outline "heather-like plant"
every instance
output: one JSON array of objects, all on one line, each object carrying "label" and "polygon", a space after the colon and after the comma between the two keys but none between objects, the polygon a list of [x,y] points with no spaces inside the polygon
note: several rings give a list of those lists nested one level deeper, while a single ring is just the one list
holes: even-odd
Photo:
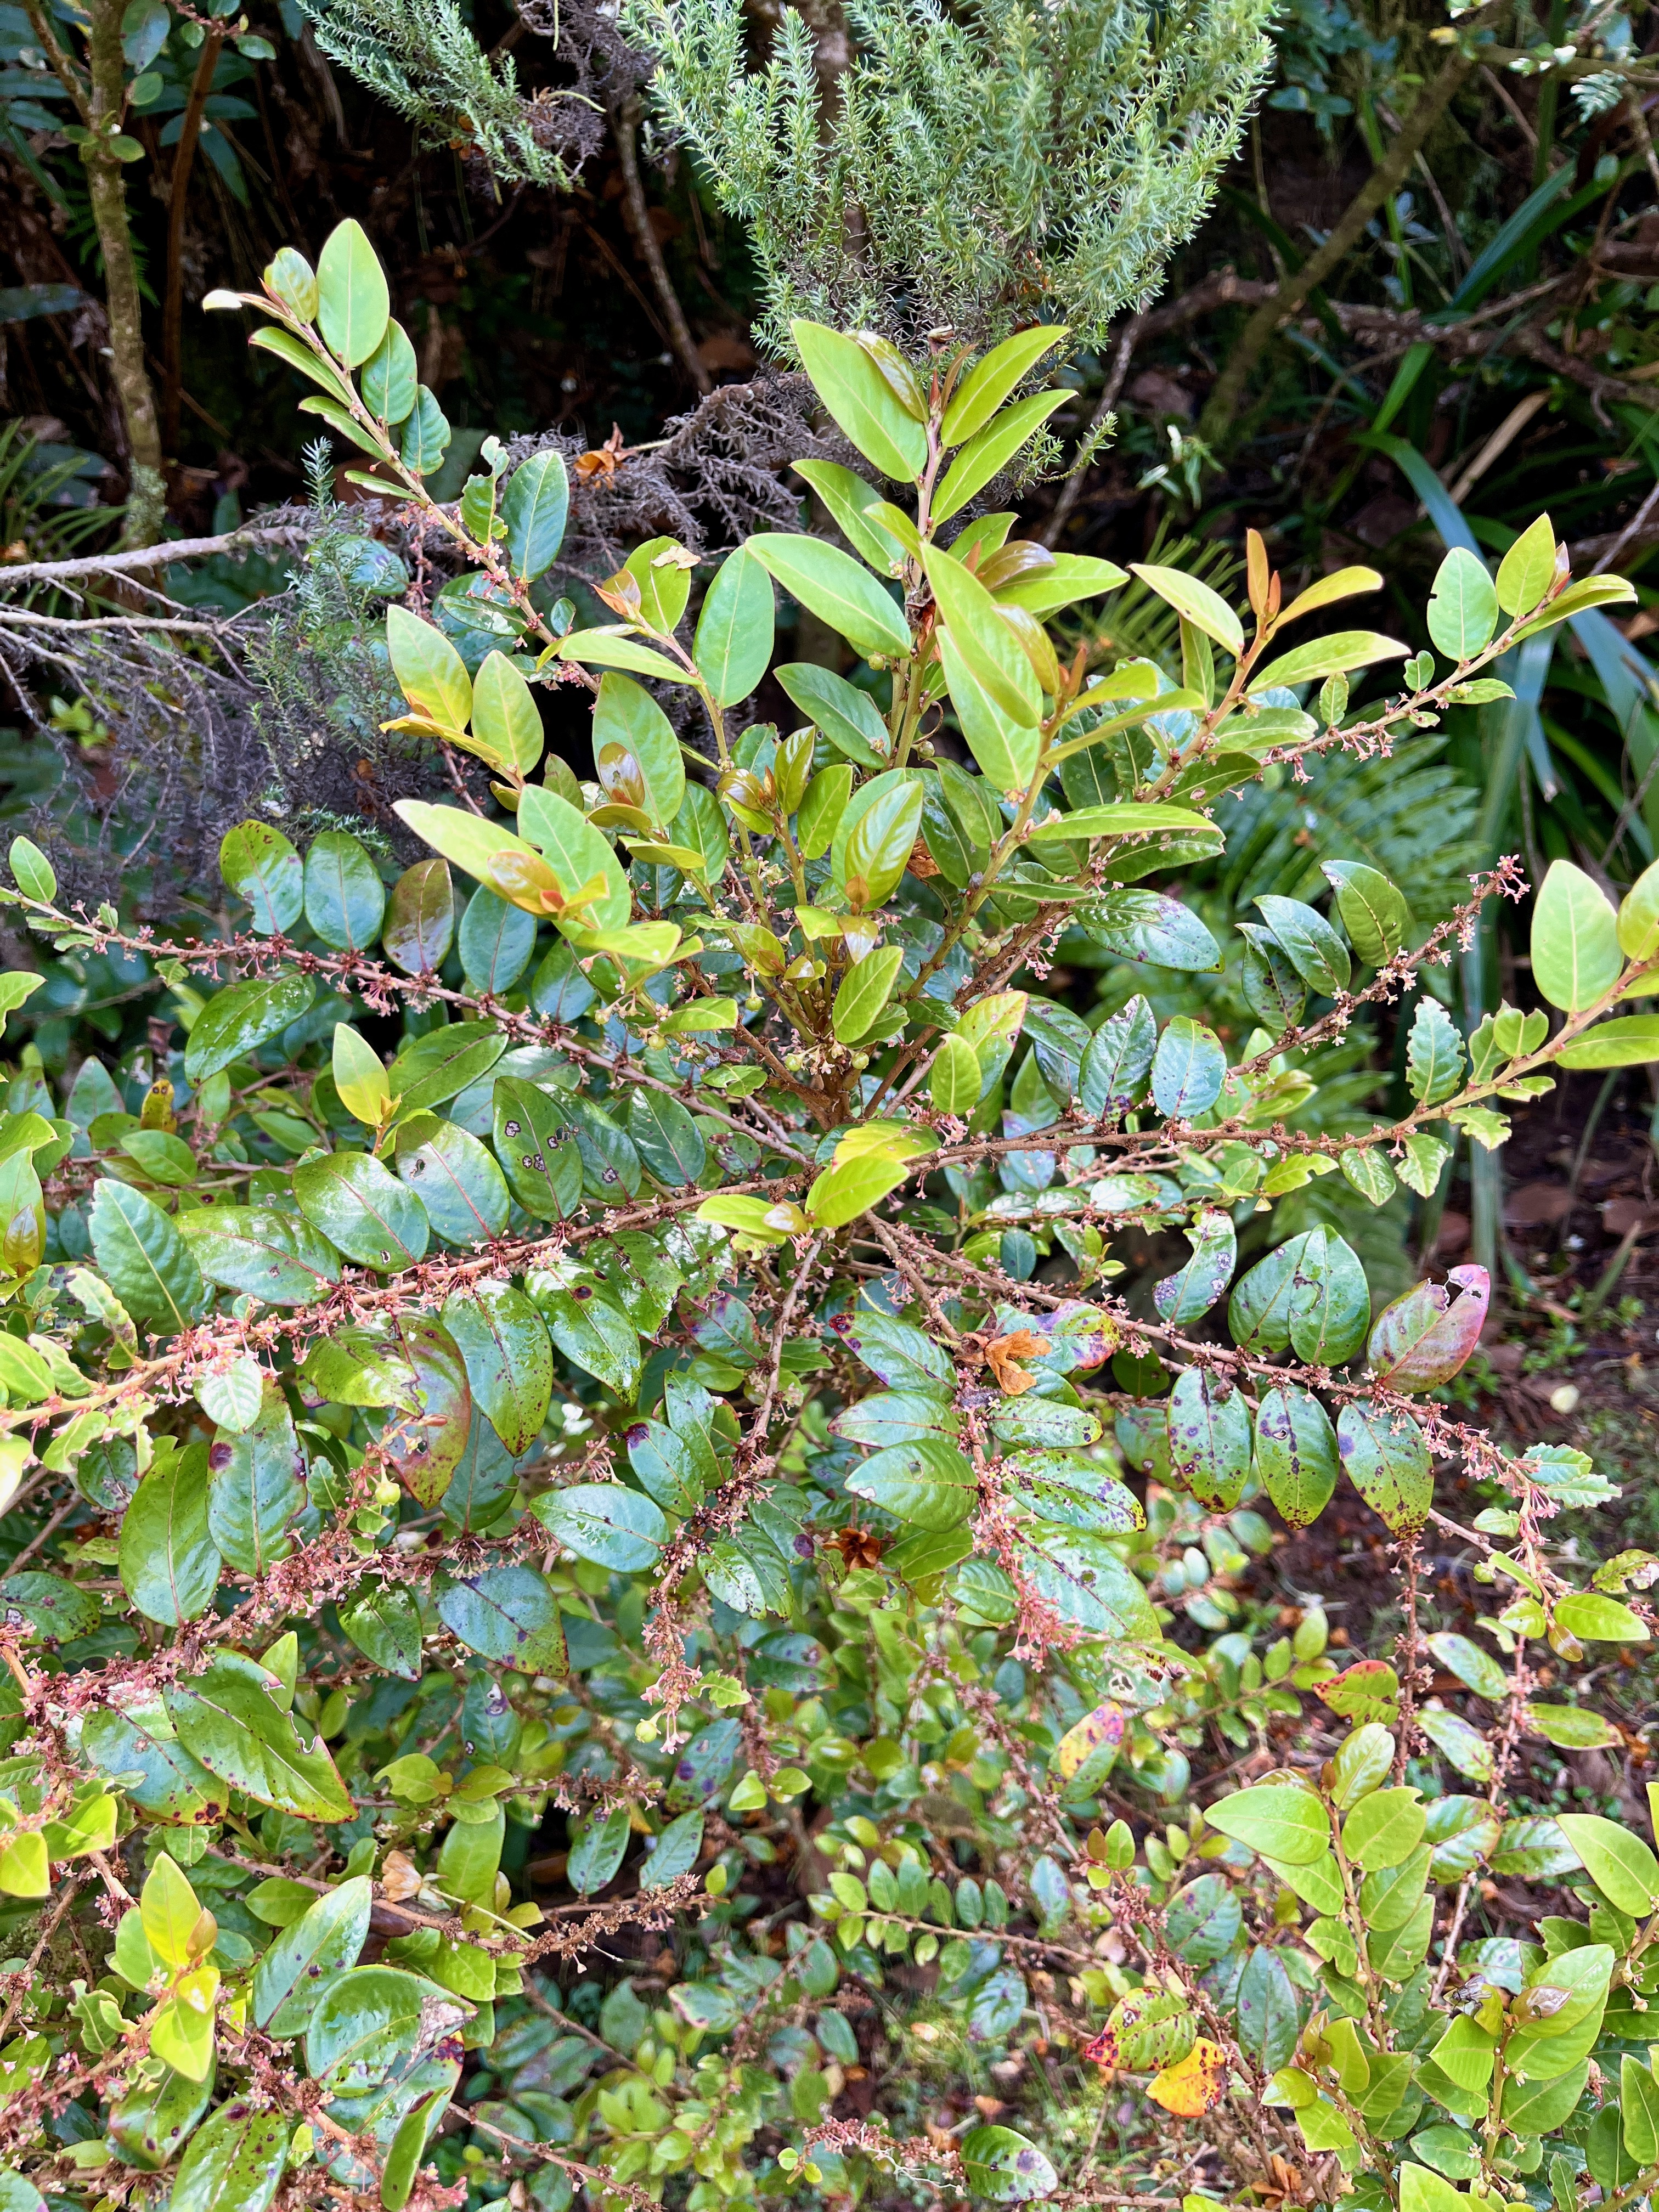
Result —
[{"label": "heather-like plant", "polygon": [[[1131,2087],[1188,2126],[1150,2201],[1398,2206],[1634,2204],[1659,2183],[1659,2093],[1645,2039],[1659,1858],[1622,1824],[1510,1805],[1522,1740],[1578,1749],[1614,1740],[1592,1705],[1539,1680],[1649,1636],[1647,1554],[1593,1569],[1549,1541],[1551,1519],[1614,1495],[1577,1451],[1504,1452],[1437,1397],[1474,1348],[1490,1288],[1476,1267],[1374,1308],[1356,1250],[1328,1225],[1274,1233],[1277,1203],[1333,1176],[1358,1205],[1437,1188],[1456,1139],[1491,1147],[1555,1070],[1659,1060],[1659,1019],[1620,1008],[1659,983],[1659,869],[1614,906],[1584,873],[1558,862],[1534,906],[1532,1011],[1505,1006],[1464,1038],[1429,989],[1410,1023],[1403,1116],[1327,1130],[1309,1066],[1361,1010],[1397,1001],[1520,879],[1506,862],[1448,925],[1414,927],[1408,884],[1331,860],[1328,908],[1264,896],[1242,955],[1257,1029],[1233,1055],[1205,1021],[1133,1000],[1094,1026],[1041,988],[1065,931],[1176,977],[1214,969],[1224,948],[1168,885],[1222,844],[1215,803],[1276,763],[1377,754],[1461,702],[1500,700],[1513,646],[1629,586],[1571,578],[1545,520],[1487,568],[1455,552],[1437,577],[1422,653],[1370,630],[1300,631],[1381,579],[1349,568],[1285,602],[1259,538],[1249,538],[1248,612],[1177,568],[1134,570],[1178,618],[1179,667],[1059,656],[1048,622],[1125,584],[1111,562],[1049,553],[972,503],[1036,432],[1054,395],[1012,398],[1063,334],[1038,325],[976,357],[947,340],[926,361],[805,321],[793,334],[823,404],[871,470],[803,465],[845,542],[763,532],[702,580],[677,544],[647,544],[601,589],[611,621],[577,629],[546,590],[565,519],[562,464],[492,449],[453,508],[424,489],[447,438],[361,232],[343,225],[313,271],[289,252],[270,271],[256,337],[321,387],[307,403],[469,560],[464,580],[386,618],[406,731],[488,764],[496,807],[401,805],[433,854],[394,878],[356,837],[249,821],[225,838],[223,930],[187,939],[64,908],[40,853],[18,840],[5,902],[65,960],[112,960],[169,995],[116,1071],[89,1054],[61,1097],[27,1054],[4,1099],[0,1898],[14,1953],[0,2051],[1,2203],[210,2205],[727,2203],[952,2193],[986,2201],[1116,2202],[1094,2162],[1107,2107]],[[1406,1625],[1398,1646],[1337,1668],[1318,1610],[1263,1643],[1234,1584],[1251,1558],[1316,1518],[1346,1482],[1397,1546]],[[1063,2096],[912,2136],[830,2108],[893,2045],[923,2087],[1010,2050],[1035,2004]],[[1474,1635],[1419,1622],[1419,1540],[1435,1525],[1480,1554]],[[592,694],[596,784],[545,753],[539,698],[554,684]],[[1534,1940],[1470,1933],[1486,1870],[1555,1890]],[[847,641],[857,675],[775,658],[778,586]],[[1181,1231],[1187,1259],[1132,1302],[1119,1239],[1135,1227]],[[1464,1528],[1436,1508],[1435,1462],[1462,1461],[1503,1499]],[[1245,1755],[1200,1807],[1188,1784],[1209,1729]],[[763,683],[802,717],[788,732],[742,712]]]}]

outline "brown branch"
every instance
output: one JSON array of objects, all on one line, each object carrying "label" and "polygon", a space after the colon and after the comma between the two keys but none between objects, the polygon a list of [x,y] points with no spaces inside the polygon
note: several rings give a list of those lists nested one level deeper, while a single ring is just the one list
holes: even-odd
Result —
[{"label": "brown branch", "polygon": [[671,281],[659,243],[652,226],[637,155],[637,133],[642,108],[637,94],[631,92],[611,110],[611,121],[623,182],[623,210],[635,246],[650,274],[666,326],[666,335],[674,353],[698,393],[706,395],[713,390],[713,380],[698,354],[684,313]]}]

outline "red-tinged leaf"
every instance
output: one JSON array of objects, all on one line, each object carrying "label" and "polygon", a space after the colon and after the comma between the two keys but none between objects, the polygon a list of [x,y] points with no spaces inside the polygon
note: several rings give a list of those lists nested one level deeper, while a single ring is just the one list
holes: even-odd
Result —
[{"label": "red-tinged leaf", "polygon": [[[1445,1286],[1422,1281],[1383,1310],[1371,1331],[1367,1358],[1375,1374],[1393,1388],[1406,1392],[1427,1391],[1446,1382],[1463,1366],[1478,1341],[1489,1306],[1490,1280],[1486,1268],[1470,1264],[1449,1270]],[[1462,1294],[1453,1302],[1449,1293],[1454,1285]]]}]

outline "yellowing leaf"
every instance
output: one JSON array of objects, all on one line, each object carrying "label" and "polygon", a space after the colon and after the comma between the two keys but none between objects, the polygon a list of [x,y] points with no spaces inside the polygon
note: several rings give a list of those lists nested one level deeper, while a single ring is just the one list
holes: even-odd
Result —
[{"label": "yellowing leaf", "polygon": [[1184,2060],[1159,2072],[1147,2087],[1146,2095],[1172,2114],[1184,2118],[1197,2118],[1207,2112],[1221,2095],[1224,2084],[1227,2062],[1224,2050],[1200,2037]]}]

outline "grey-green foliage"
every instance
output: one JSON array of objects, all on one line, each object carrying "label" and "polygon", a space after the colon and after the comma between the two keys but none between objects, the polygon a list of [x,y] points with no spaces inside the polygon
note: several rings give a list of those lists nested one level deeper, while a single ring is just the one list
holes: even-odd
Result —
[{"label": "grey-green foliage", "polygon": [[595,103],[574,94],[526,99],[520,92],[512,58],[486,56],[457,0],[301,0],[321,50],[435,143],[447,143],[461,132],[495,179],[513,183],[569,187],[575,167],[597,140]]},{"label": "grey-green foliage", "polygon": [[766,339],[783,351],[791,316],[877,327],[901,339],[945,324],[977,343],[1039,315],[1068,322],[1080,347],[1098,340],[1113,317],[1156,290],[1169,256],[1196,228],[1265,74],[1270,7],[1262,0],[1178,0],[1155,13],[1112,0],[1061,0],[1051,7],[988,0],[954,15],[926,0],[852,0],[846,11],[856,50],[827,118],[811,33],[802,14],[787,9],[769,62],[749,70],[742,0],[623,0],[623,27],[659,54],[653,95],[661,120],[696,150],[726,210],[749,221],[767,286]]}]

